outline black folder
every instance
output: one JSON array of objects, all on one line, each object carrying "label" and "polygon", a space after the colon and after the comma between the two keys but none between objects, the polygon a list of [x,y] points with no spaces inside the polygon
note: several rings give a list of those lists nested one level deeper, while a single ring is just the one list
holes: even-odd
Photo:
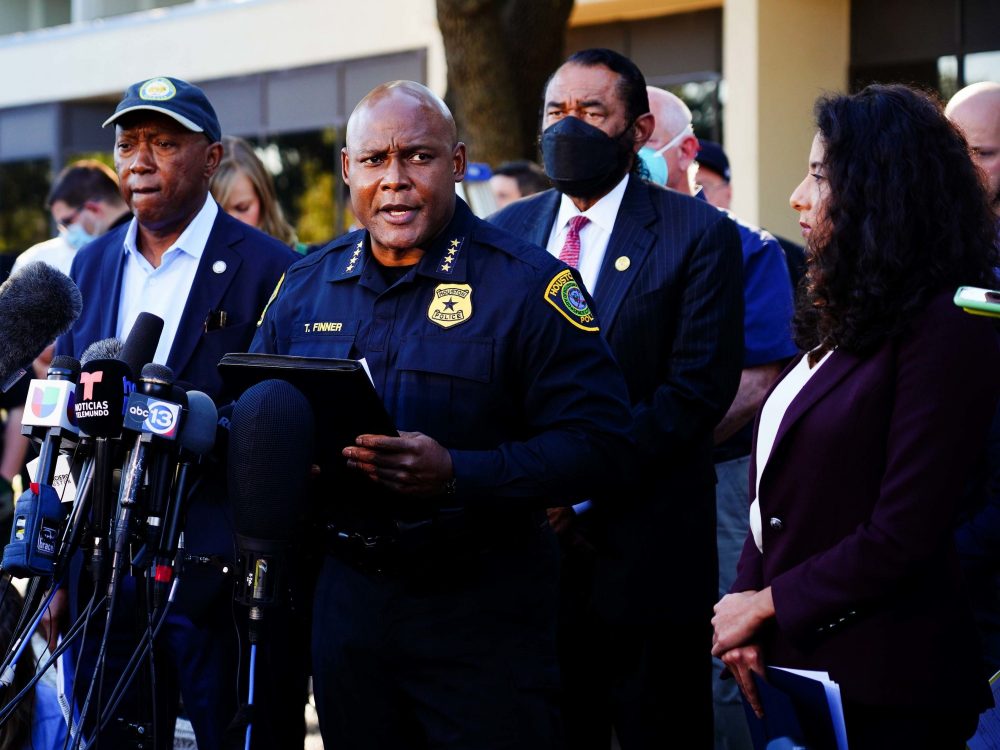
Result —
[{"label": "black folder", "polygon": [[254,384],[271,379],[284,380],[299,389],[307,398],[313,409],[316,427],[316,462],[329,480],[331,473],[339,473],[344,467],[343,448],[354,443],[356,437],[361,434],[399,435],[361,363],[355,360],[252,353],[231,353],[225,355],[217,366],[225,383],[239,395]]}]

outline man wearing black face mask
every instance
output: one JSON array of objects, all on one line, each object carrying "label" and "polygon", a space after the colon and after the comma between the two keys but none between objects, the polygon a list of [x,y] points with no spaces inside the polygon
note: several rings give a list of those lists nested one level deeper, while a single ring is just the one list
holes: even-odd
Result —
[{"label": "man wearing black face mask", "polygon": [[556,189],[516,202],[493,217],[492,221],[577,267],[601,314],[602,330],[627,378],[634,420],[634,436],[642,464],[638,477],[622,477],[619,497],[594,497],[592,507],[550,510],[550,523],[563,536],[565,557],[560,638],[567,748],[607,750],[613,726],[623,749],[675,746],[680,723],[696,748],[712,747],[711,634],[709,625],[717,583],[712,432],[736,394],[742,363],[742,255],[738,229],[725,215],[705,203],[641,180],[635,156],[654,130],[644,78],[632,61],[610,50],[594,49],[575,53],[551,77],[545,91],[541,143],[546,172]]}]

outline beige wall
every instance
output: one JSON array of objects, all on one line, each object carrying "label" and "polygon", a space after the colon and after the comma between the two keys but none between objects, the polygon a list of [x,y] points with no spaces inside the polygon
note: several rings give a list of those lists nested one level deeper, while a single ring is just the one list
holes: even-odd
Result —
[{"label": "beige wall", "polygon": [[725,0],[723,20],[723,76],[726,81],[725,141],[733,173],[734,196],[733,209],[738,216],[796,241],[801,241],[797,219],[788,206],[788,196],[805,174],[809,146],[814,132],[812,109],[816,96],[828,91],[847,90],[849,54],[849,0]]}]

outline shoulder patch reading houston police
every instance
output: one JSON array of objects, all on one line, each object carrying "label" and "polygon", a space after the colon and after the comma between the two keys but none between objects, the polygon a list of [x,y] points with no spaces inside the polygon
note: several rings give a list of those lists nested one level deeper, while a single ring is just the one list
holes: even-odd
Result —
[{"label": "shoulder patch reading houston police", "polygon": [[448,328],[464,322],[471,318],[473,310],[471,301],[472,289],[469,284],[445,283],[437,286],[434,290],[427,314],[429,320],[444,328]]},{"label": "shoulder patch reading houston police", "polygon": [[599,331],[595,316],[591,310],[584,294],[569,269],[562,271],[553,278],[546,287],[544,298],[575,326],[584,330],[594,332]]}]

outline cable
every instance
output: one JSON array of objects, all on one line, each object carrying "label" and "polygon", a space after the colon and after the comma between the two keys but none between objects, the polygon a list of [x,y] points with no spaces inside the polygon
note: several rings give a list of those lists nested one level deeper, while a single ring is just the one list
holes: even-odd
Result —
[{"label": "cable", "polygon": [[[92,676],[85,700],[80,713],[80,726],[83,728],[96,685],[98,688],[98,706],[100,701],[100,688],[99,683],[103,681],[103,675],[106,659],[106,655],[115,603],[118,595],[118,587],[114,587],[110,593],[112,598],[108,603],[106,620],[104,630],[95,664],[95,672]],[[80,747],[83,731],[80,731],[73,745],[74,750]]]},{"label": "cable", "polygon": [[70,629],[60,645],[51,653],[50,658],[45,664],[32,678],[20,692],[0,710],[0,724],[6,721],[12,713],[19,701],[35,686],[42,676],[68,647],[79,631],[85,627],[89,619],[90,606]]},{"label": "cable", "polygon": [[[168,600],[158,621],[150,639],[143,638],[133,655],[122,676],[112,693],[115,701],[111,702],[101,717],[97,732],[93,741],[98,741],[100,734],[113,716],[121,700],[139,672],[138,666],[148,650],[152,648],[152,645],[166,621],[169,610],[173,602],[173,593]],[[82,750],[89,750],[91,744],[84,745]]]},{"label": "cable", "polygon": [[251,648],[249,671],[248,710],[248,716],[249,720],[247,726],[245,738],[245,750],[250,750],[251,744],[251,734],[253,719],[253,712],[255,685],[255,673],[257,653],[257,643],[252,643]]},{"label": "cable", "polygon": [[[0,686],[6,687],[12,684],[17,663],[30,643],[30,639],[47,610],[58,589],[58,584],[50,589],[49,593],[30,622],[24,633],[13,643],[13,652],[9,654],[0,667]],[[39,580],[34,579],[33,583]]]}]

